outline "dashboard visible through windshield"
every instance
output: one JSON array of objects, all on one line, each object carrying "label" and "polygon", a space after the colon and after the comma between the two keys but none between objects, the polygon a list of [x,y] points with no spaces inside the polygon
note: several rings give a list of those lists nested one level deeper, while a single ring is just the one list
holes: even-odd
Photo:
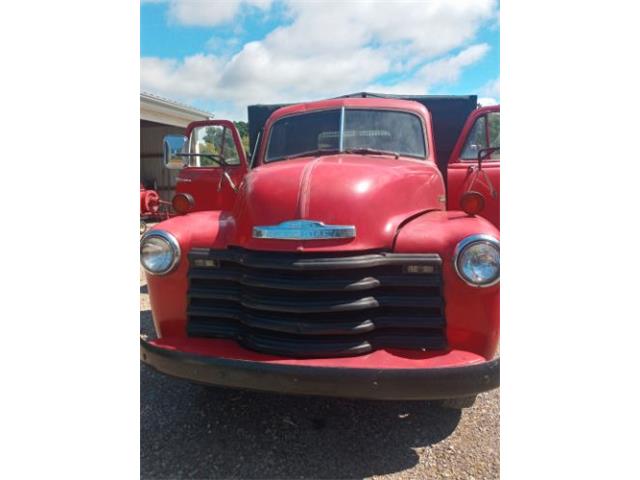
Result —
[{"label": "dashboard visible through windshield", "polygon": [[346,108],[311,112],[284,117],[274,123],[271,129],[265,162],[271,162],[309,154],[346,152],[353,151],[361,153],[368,152],[380,152],[423,159],[427,157],[427,151],[423,125],[418,116],[408,112],[393,110],[356,109]]}]

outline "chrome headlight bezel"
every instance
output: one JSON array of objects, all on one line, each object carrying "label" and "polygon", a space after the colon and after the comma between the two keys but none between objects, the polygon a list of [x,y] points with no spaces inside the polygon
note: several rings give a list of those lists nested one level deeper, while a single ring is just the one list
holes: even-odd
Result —
[{"label": "chrome headlight bezel", "polygon": [[[163,230],[150,230],[143,235],[140,240],[140,263],[143,269],[149,274],[158,276],[165,275],[173,271],[179,263],[181,256],[181,251],[180,246],[176,238],[170,233]],[[145,242],[151,238],[158,238],[167,243],[173,255],[171,262],[166,268],[160,271],[149,270],[142,260],[142,250]]]},{"label": "chrome headlight bezel", "polygon": [[476,283],[467,278],[462,271],[459,265],[459,261],[463,253],[470,247],[479,243],[489,245],[497,250],[499,256],[500,248],[500,241],[491,235],[483,234],[478,234],[469,236],[460,241],[456,246],[453,257],[453,265],[456,272],[460,279],[466,284],[472,287],[479,288],[485,288],[493,286],[500,282],[500,269],[498,265],[498,274],[495,278],[485,283]]}]

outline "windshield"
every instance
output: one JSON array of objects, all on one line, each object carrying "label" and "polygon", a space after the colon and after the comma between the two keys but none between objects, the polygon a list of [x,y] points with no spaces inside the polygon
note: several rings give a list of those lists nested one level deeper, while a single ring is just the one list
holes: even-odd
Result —
[{"label": "windshield", "polygon": [[280,160],[305,154],[335,153],[341,151],[351,151],[364,154],[369,150],[420,158],[426,158],[427,154],[423,126],[419,117],[411,113],[391,110],[345,109],[343,126],[341,124],[341,109],[305,113],[286,117],[275,122],[271,130],[265,162]]}]

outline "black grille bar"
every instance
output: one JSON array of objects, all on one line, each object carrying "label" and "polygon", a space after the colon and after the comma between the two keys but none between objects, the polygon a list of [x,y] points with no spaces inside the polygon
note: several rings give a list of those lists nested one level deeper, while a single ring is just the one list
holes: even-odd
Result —
[{"label": "black grille bar", "polygon": [[366,353],[379,348],[446,349],[444,306],[442,291],[441,260],[437,254],[417,254],[369,253],[360,255],[259,252],[233,248],[228,250],[193,249],[190,253],[187,335],[195,337],[232,338],[247,348],[267,353],[296,357],[350,356]]},{"label": "black grille bar", "polygon": [[438,350],[446,348],[446,343],[442,336],[434,333],[428,334],[423,333],[416,335],[410,330],[383,330],[355,336],[341,335],[331,335],[319,342],[318,337],[285,334],[253,329],[246,329],[233,322],[217,322],[198,326],[198,333],[205,333],[211,337],[234,338],[248,348],[263,352],[302,358],[312,358],[324,356],[341,357],[367,353],[373,350],[383,348],[401,348],[417,350]]},{"label": "black grille bar", "polygon": [[383,286],[409,287],[438,286],[442,283],[439,275],[426,276],[413,276],[409,275],[366,277],[358,276],[331,278],[294,278],[290,279],[275,277],[271,274],[255,273],[248,274],[237,268],[227,268],[223,270],[216,270],[201,268],[193,268],[190,273],[191,279],[230,281],[247,286],[288,290],[311,291],[346,290],[366,290]]},{"label": "black grille bar", "polygon": [[441,265],[441,258],[436,254],[406,254],[380,253],[351,256],[320,256],[316,254],[308,254],[304,256],[300,254],[291,253],[249,251],[240,249],[217,250],[194,248],[189,254],[189,260],[205,257],[212,260],[232,262],[255,268],[268,268],[282,270],[330,270],[356,268],[366,268],[382,266],[411,264],[412,265]]},{"label": "black grille bar", "polygon": [[234,320],[245,326],[267,330],[277,331],[294,334],[317,335],[346,335],[357,334],[385,328],[430,329],[440,329],[445,326],[444,317],[428,317],[407,315],[403,316],[367,315],[342,319],[329,316],[318,318],[307,318],[303,316],[287,317],[287,315],[257,312],[249,312],[245,309],[236,307],[228,308],[215,308],[189,307],[188,314],[191,319],[190,327],[197,324],[196,331],[209,323],[215,323],[215,319],[227,319]]},{"label": "black grille bar", "polygon": [[409,297],[405,295],[387,296],[373,296],[340,298],[326,296],[313,300],[303,297],[264,294],[260,295],[245,293],[241,287],[211,289],[194,287],[189,290],[189,299],[207,299],[231,301],[252,309],[280,312],[305,313],[366,310],[381,307],[439,307],[443,304],[441,299],[428,297],[422,298],[415,296]]}]

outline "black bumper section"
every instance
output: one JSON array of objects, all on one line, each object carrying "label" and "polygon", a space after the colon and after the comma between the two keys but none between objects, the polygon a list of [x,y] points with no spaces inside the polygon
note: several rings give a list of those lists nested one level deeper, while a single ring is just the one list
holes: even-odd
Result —
[{"label": "black bumper section", "polygon": [[487,362],[467,366],[423,369],[375,369],[312,367],[274,364],[203,356],[168,350],[152,345],[141,338],[141,360],[161,373],[199,383],[221,386],[275,392],[286,394],[315,395],[336,397],[393,400],[431,400],[463,397],[483,392],[499,387],[499,358]]}]

